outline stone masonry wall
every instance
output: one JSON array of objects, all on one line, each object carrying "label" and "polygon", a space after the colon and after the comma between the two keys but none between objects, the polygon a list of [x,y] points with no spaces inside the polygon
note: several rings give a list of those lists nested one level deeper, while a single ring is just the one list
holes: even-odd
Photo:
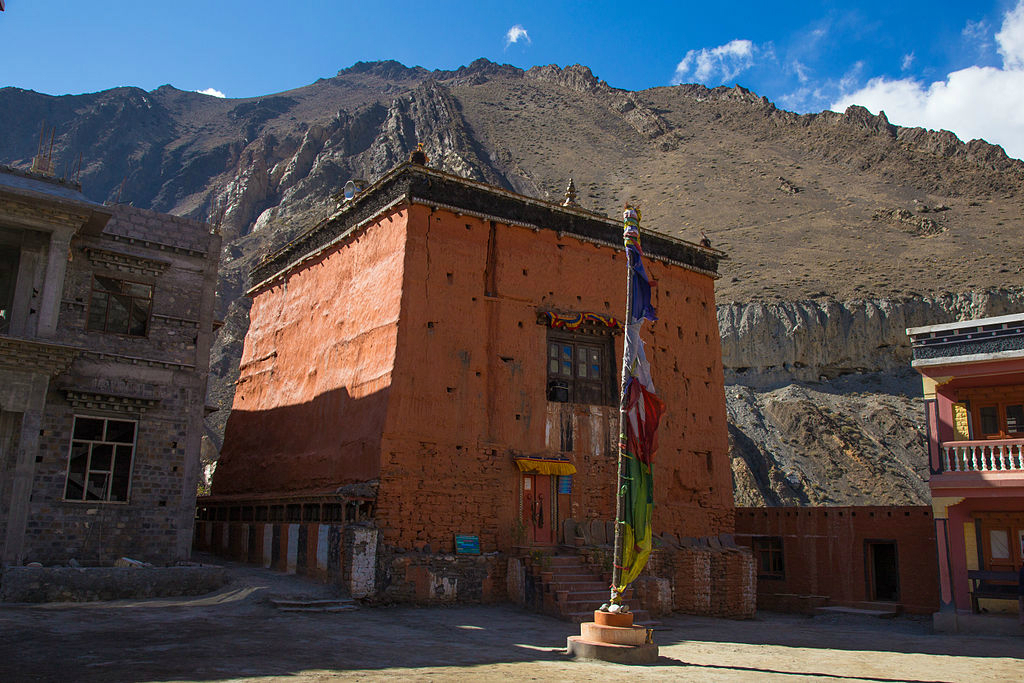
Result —
[{"label": "stone masonry wall", "polygon": [[663,548],[655,550],[644,573],[652,577],[668,579],[671,586],[672,610],[690,614],[732,618],[752,618],[756,611],[756,587],[753,557],[746,548],[723,548],[694,547],[690,548]]},{"label": "stone masonry wall", "polygon": [[[40,435],[24,542],[25,560],[61,564],[73,558],[84,564],[109,565],[123,555],[160,565],[188,558],[191,542],[209,353],[212,338],[214,291],[220,240],[206,224],[125,206],[114,206],[114,215],[101,235],[81,235],[73,239],[60,310],[58,342],[82,349],[68,371],[50,381]],[[138,421],[128,502],[65,501],[64,497],[72,429],[75,415]],[[88,330],[87,326],[93,277],[97,275],[152,285],[153,298],[146,336],[138,337]]]},{"label": "stone masonry wall", "polygon": [[5,569],[0,586],[0,602],[80,602],[104,600],[137,599],[189,595],[200,595],[217,590],[229,580],[224,567],[208,566],[188,566],[184,567],[139,568],[96,567],[84,568],[68,568],[10,567]]}]

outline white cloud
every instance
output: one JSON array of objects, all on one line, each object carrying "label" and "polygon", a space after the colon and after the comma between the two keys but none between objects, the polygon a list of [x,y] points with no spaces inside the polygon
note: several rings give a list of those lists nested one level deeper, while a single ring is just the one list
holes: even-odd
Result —
[{"label": "white cloud", "polygon": [[832,110],[843,111],[852,104],[859,104],[872,111],[884,110],[890,121],[899,125],[949,130],[965,141],[977,138],[1002,146],[1009,156],[1024,159],[1024,120],[1018,112],[1024,111],[1024,0],[1018,0],[1017,6],[1006,14],[1001,29],[995,36],[998,52],[1003,61],[1002,67],[973,66],[950,73],[945,79],[927,84],[910,78],[902,79],[874,78],[852,93],[848,87],[841,89],[845,94],[831,105]]},{"label": "white cloud", "polygon": [[674,86],[683,83],[685,79],[691,78],[698,82],[717,85],[733,80],[742,72],[753,66],[757,50],[750,40],[734,39],[728,43],[712,48],[704,48],[700,50],[690,50],[678,64],[671,82]]},{"label": "white cloud", "polygon": [[201,90],[193,91],[202,94],[208,95],[219,98],[225,98],[226,96],[224,93],[211,87]]},{"label": "white cloud", "polygon": [[523,40],[526,44],[531,44],[531,40],[526,29],[521,24],[516,24],[509,29],[506,34],[506,48]]},{"label": "white cloud", "polygon": [[909,70],[912,66],[915,59],[915,53],[912,51],[904,56],[901,65],[901,70],[905,71]]},{"label": "white cloud", "polygon": [[995,37],[998,47],[998,52],[1003,58],[1004,68],[1016,70],[1024,69],[1024,1],[1022,1],[1004,17],[1003,25]]},{"label": "white cloud", "polygon": [[977,21],[968,20],[961,32],[962,37],[967,41],[974,44],[979,53],[987,50],[990,45],[989,41],[991,32],[988,23],[983,20]]},{"label": "white cloud", "polygon": [[804,84],[809,80],[808,69],[803,63],[795,59],[790,62],[790,69],[797,77],[799,83]]}]

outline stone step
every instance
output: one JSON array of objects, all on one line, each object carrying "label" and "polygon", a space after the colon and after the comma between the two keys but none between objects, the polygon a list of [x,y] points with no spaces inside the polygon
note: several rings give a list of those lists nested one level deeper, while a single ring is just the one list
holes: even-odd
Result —
[{"label": "stone step", "polygon": [[273,606],[283,611],[321,610],[330,609],[357,609],[358,606],[353,599],[295,599],[271,598],[269,601]]},{"label": "stone step", "polygon": [[360,608],[355,605],[340,605],[336,606],[312,607],[277,607],[278,611],[283,612],[321,613],[333,613],[355,611]]},{"label": "stone step", "polygon": [[[597,607],[610,599],[610,592],[607,588],[603,590],[587,591],[570,591],[568,595],[569,601],[578,602],[583,601],[596,602]],[[631,597],[628,593],[623,599],[628,603]]]},{"label": "stone step", "polygon": [[580,584],[589,586],[592,585],[598,585],[604,587],[608,587],[607,583],[594,576],[582,574],[583,575],[565,575],[563,576],[555,575],[546,583],[561,584]]},{"label": "stone step", "polygon": [[545,590],[552,592],[556,592],[567,591],[574,594],[578,592],[589,593],[599,592],[607,596],[611,593],[608,586],[597,582],[584,582],[560,583],[553,583],[545,584]]},{"label": "stone step", "polygon": [[845,614],[879,618],[895,618],[898,614],[898,608],[894,607],[889,609],[866,609],[853,607],[837,606],[828,606],[824,607],[819,607],[814,610],[816,614],[822,615],[833,614]]}]

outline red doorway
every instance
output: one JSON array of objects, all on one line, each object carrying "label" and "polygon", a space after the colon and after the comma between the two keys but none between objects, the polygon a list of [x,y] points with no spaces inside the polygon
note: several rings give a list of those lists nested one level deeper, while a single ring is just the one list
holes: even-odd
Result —
[{"label": "red doorway", "polygon": [[534,545],[550,545],[555,543],[556,537],[554,530],[557,524],[554,518],[555,510],[552,502],[554,498],[553,479],[552,475],[524,473],[522,483],[522,497],[521,518],[526,534],[526,543]]}]

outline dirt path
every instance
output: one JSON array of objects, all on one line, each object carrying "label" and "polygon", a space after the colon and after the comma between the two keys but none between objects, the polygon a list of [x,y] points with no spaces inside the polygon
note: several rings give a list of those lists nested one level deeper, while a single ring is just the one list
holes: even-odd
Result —
[{"label": "dirt path", "polygon": [[1018,681],[1024,679],[1024,637],[932,636],[926,621],[899,619],[890,621],[844,617],[804,617],[770,614],[745,622],[683,616],[667,618],[656,634],[662,656],[656,666],[631,668],[599,662],[574,662],[564,655],[565,638],[577,631],[573,625],[509,607],[381,608],[331,614],[292,614],[278,612],[268,601],[269,595],[328,597],[332,588],[260,570],[234,567],[232,584],[218,593],[200,598],[79,604],[0,605],[0,681],[262,681],[283,679],[311,681],[348,680],[610,680],[635,675],[647,680],[717,681]]}]

